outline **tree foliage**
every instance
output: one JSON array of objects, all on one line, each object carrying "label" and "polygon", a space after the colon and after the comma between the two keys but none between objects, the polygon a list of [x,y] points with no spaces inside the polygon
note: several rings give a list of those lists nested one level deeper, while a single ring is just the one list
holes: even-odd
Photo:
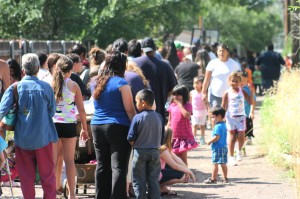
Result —
[{"label": "tree foliage", "polygon": [[116,38],[123,37],[128,40],[134,38],[141,38],[145,36],[150,36],[164,40],[168,38],[173,38],[177,35],[184,29],[190,30],[193,26],[198,24],[198,19],[199,15],[204,16],[206,28],[219,29],[221,34],[222,41],[232,44],[239,43],[250,49],[256,50],[260,48],[276,33],[279,22],[278,16],[266,12],[264,8],[272,4],[272,0],[162,0],[58,0],[29,0],[25,1],[15,0],[0,0],[0,4],[2,9],[0,13],[0,32],[2,39],[12,39],[22,37],[26,39],[37,39],[44,40],[48,39],[81,40],[95,40],[100,47],[104,47],[115,40]]},{"label": "tree foliage", "polygon": [[[262,7],[255,7],[251,6],[254,2],[250,0],[236,0],[234,6],[228,4],[224,5],[219,4],[211,5],[208,1],[206,5],[209,14],[204,17],[206,28],[211,29],[215,29],[219,30],[220,34],[220,40],[225,43],[234,48],[238,43],[246,49],[258,52],[265,48],[264,47],[272,42],[272,38],[282,30],[282,22],[278,14],[271,13],[265,8],[263,12],[261,11]],[[265,1],[256,1],[268,5],[271,3],[267,0]]]}]

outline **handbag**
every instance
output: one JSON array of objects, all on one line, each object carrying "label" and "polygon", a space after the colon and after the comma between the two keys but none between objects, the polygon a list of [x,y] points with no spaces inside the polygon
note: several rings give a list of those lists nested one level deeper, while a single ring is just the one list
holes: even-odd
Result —
[{"label": "handbag", "polygon": [[3,126],[2,128],[9,131],[14,131],[17,118],[18,106],[18,97],[17,84],[14,84],[13,97],[13,106],[9,111],[4,117],[2,120],[3,124]]}]

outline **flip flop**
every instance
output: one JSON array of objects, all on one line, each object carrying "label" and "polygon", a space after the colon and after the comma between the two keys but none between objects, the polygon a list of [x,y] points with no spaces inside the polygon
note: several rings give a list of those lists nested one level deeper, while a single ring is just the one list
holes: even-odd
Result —
[{"label": "flip flop", "polygon": [[177,196],[177,193],[174,191],[169,190],[168,192],[163,192],[162,191],[161,196]]}]

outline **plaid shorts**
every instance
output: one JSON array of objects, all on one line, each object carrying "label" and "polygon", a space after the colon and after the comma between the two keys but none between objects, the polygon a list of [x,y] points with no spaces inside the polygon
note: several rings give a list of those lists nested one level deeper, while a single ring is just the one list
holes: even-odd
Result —
[{"label": "plaid shorts", "polygon": [[226,164],[227,162],[227,158],[228,148],[226,147],[222,147],[224,148],[213,149],[212,152],[212,160],[213,164]]}]

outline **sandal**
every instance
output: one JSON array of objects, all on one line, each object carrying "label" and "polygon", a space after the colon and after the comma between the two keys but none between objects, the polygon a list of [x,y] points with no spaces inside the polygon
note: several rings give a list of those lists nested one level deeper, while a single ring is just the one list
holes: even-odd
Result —
[{"label": "sandal", "polygon": [[56,194],[58,195],[62,195],[63,193],[63,188],[61,186],[60,188],[56,190]]},{"label": "sandal", "polygon": [[224,178],[226,179],[222,179],[221,182],[225,184],[229,183],[229,182],[228,178]]},{"label": "sandal", "polygon": [[177,193],[174,191],[169,190],[168,192],[163,192],[162,191],[161,196],[177,196]]},{"label": "sandal", "polygon": [[213,180],[210,178],[207,179],[202,182],[206,184],[216,184],[217,182],[217,180]]}]

